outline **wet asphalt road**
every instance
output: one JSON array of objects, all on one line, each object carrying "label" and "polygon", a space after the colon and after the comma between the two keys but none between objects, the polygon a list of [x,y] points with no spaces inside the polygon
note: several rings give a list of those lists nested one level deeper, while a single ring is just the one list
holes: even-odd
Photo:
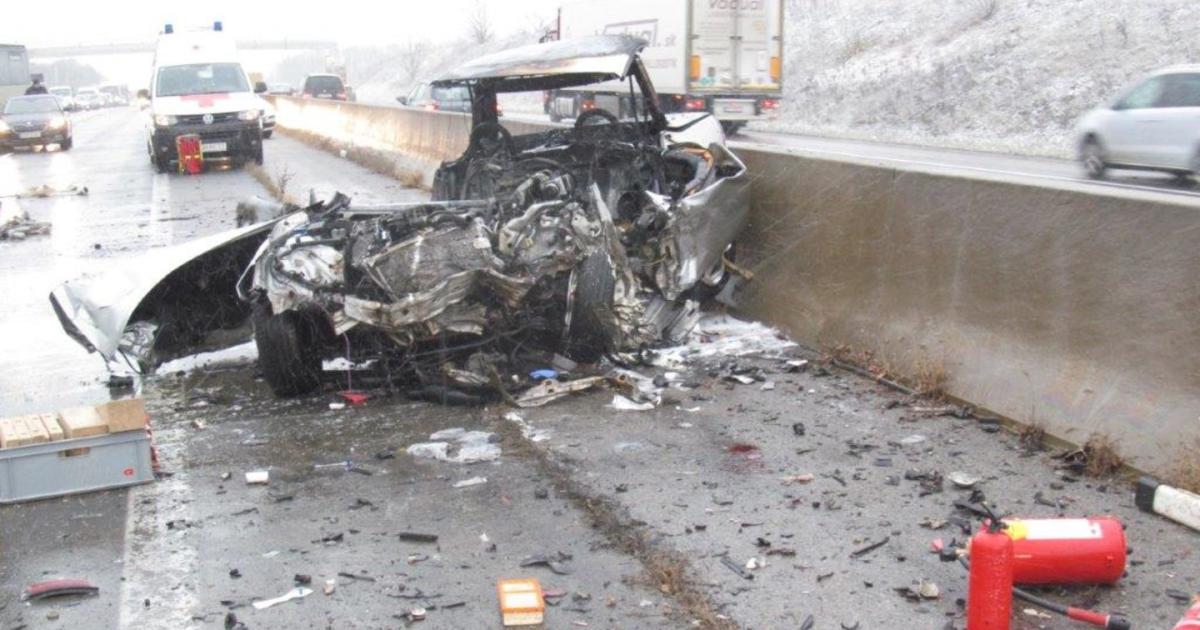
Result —
[{"label": "wet asphalt road", "polygon": [[[221,628],[228,611],[252,628],[399,628],[415,606],[428,610],[416,628],[496,628],[495,581],[505,577],[537,577],[545,588],[565,593],[547,613],[547,628],[687,628],[699,617],[694,607],[682,611],[678,584],[648,579],[647,549],[684,559],[684,583],[716,609],[708,621],[743,628],[797,628],[812,614],[816,630],[908,623],[913,628],[962,627],[963,573],[927,552],[932,538],[964,538],[952,525],[929,531],[920,522],[947,518],[963,493],[950,486],[924,497],[903,475],[909,469],[970,472],[999,505],[1018,515],[1048,516],[1058,511],[1032,500],[1037,491],[1070,515],[1114,513],[1128,523],[1135,564],[1118,587],[1050,590],[1050,598],[1126,612],[1138,627],[1169,627],[1183,607],[1165,592],[1193,590],[1200,572],[1196,533],[1135,511],[1125,481],[1065,480],[1045,452],[1026,453],[1011,435],[986,433],[972,420],[925,416],[916,403],[849,374],[784,373],[775,357],[696,360],[684,370],[697,389],[673,394],[679,401],[651,412],[618,412],[606,406],[613,394],[600,391],[520,414],[550,439],[535,444],[521,437],[499,408],[465,409],[414,403],[381,392],[364,407],[333,410],[329,393],[291,401],[275,401],[251,365],[152,378],[144,388],[166,477],[147,486],[0,508],[0,628]],[[232,227],[235,199],[263,192],[250,172],[240,170],[185,177],[152,174],[144,154],[136,113],[114,110],[81,119],[73,152],[0,156],[3,192],[35,185],[88,185],[89,196],[20,200],[32,216],[55,222],[53,235],[0,245],[8,330],[18,325],[23,334],[1,336],[3,414],[107,399],[101,364],[61,334],[44,296],[54,284],[83,270],[101,269],[148,249]],[[419,197],[383,177],[282,136],[267,142],[268,176],[290,172],[293,190],[341,188],[366,201]],[[497,460],[468,466],[413,458],[403,448],[451,426],[496,432],[503,455]],[[86,577],[101,587],[100,597],[27,605],[16,599],[26,583],[53,577]],[[288,592],[296,574],[311,575],[314,593],[299,601],[255,611],[248,602]],[[941,586],[941,599],[912,603],[892,591],[925,578]],[[774,384],[735,385],[721,377],[731,360]],[[565,576],[541,566],[519,567],[527,555],[568,554]],[[1018,612],[1015,628],[1068,628],[1074,625]],[[742,565],[753,556],[767,561],[749,580],[734,574],[720,557]],[[242,475],[248,470],[269,470],[269,486],[246,486]],[[402,542],[403,531],[438,534],[438,543]],[[860,559],[849,553],[885,536],[890,542]],[[627,532],[642,532],[648,547],[629,550]],[[476,476],[488,482],[462,489],[452,484]],[[814,480],[787,484],[785,478],[808,473]],[[926,438],[909,447],[899,441],[915,434]],[[337,583],[332,595],[322,593],[327,579]],[[331,373],[327,390],[343,386]]]}]

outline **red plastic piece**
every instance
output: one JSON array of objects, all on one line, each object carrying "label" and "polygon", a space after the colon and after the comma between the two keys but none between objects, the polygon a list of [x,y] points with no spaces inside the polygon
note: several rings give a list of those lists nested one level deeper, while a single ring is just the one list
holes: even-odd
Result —
[{"label": "red plastic piece", "polygon": [[971,554],[967,608],[967,630],[1009,630],[1012,605],[1013,569],[1013,541],[1005,531],[989,531],[986,523],[984,528],[972,537],[970,549]]},{"label": "red plastic piece", "polygon": [[22,595],[22,599],[29,601],[35,601],[46,598],[67,595],[97,595],[100,589],[81,579],[58,579],[33,584],[26,588]]},{"label": "red plastic piece", "polygon": [[356,390],[344,390],[337,393],[347,404],[354,406],[360,406],[365,404],[370,399],[370,395],[364,392]]},{"label": "red plastic piece", "polygon": [[1173,630],[1200,630],[1200,601],[1197,601],[1191,606],[1180,620],[1173,628]]},{"label": "red plastic piece", "polygon": [[1009,525],[1007,532],[1014,539],[1013,548],[1014,558],[1013,581],[1017,584],[1039,585],[1050,584],[1114,584],[1122,577],[1126,569],[1127,547],[1123,525],[1111,516],[1068,519],[1004,519]]}]

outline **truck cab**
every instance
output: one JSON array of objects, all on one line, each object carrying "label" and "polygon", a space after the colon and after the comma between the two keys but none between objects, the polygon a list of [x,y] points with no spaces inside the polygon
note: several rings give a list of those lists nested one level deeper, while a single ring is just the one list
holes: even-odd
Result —
[{"label": "truck cab", "polygon": [[197,138],[203,162],[218,160],[240,165],[252,160],[259,165],[263,162],[262,102],[257,93],[265,92],[265,84],[252,85],[239,60],[233,39],[224,31],[220,22],[216,22],[211,30],[177,32],[169,23],[159,35],[149,89],[145,95],[149,98],[147,129],[150,161],[159,173],[168,172],[179,159],[180,138],[185,137],[184,146],[194,146]]}]

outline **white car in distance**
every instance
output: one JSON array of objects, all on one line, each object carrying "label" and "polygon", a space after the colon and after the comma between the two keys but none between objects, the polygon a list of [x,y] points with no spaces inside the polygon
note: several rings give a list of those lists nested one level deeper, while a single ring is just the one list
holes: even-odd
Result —
[{"label": "white car in distance", "polygon": [[1180,177],[1200,177],[1200,65],[1168,67],[1153,73],[1127,90],[1110,105],[1093,110],[1083,117],[1077,127],[1079,160],[1088,176],[1095,179],[1103,178],[1109,169],[1151,170],[1168,172]]}]

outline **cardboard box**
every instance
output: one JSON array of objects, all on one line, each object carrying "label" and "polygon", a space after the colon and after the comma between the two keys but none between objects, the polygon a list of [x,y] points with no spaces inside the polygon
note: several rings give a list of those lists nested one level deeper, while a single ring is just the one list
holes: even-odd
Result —
[{"label": "cardboard box", "polygon": [[7,418],[0,420],[0,448],[11,448],[48,442],[50,441],[50,435],[37,415],[30,415]]},{"label": "cardboard box", "polygon": [[534,579],[506,579],[498,582],[497,587],[502,616],[503,626],[515,626],[538,625],[543,623],[545,606],[543,592],[538,581]]},{"label": "cardboard box", "polygon": [[96,410],[108,428],[108,432],[115,433],[126,431],[141,430],[146,429],[148,418],[143,399],[138,398],[113,401],[97,406]]},{"label": "cardboard box", "polygon": [[59,422],[59,417],[57,413],[52,414],[38,414],[36,417],[47,433],[50,441],[58,441],[65,439],[65,434]]},{"label": "cardboard box", "polygon": [[70,439],[100,435],[108,433],[108,426],[95,407],[79,407],[62,410],[58,418],[66,438]]}]

